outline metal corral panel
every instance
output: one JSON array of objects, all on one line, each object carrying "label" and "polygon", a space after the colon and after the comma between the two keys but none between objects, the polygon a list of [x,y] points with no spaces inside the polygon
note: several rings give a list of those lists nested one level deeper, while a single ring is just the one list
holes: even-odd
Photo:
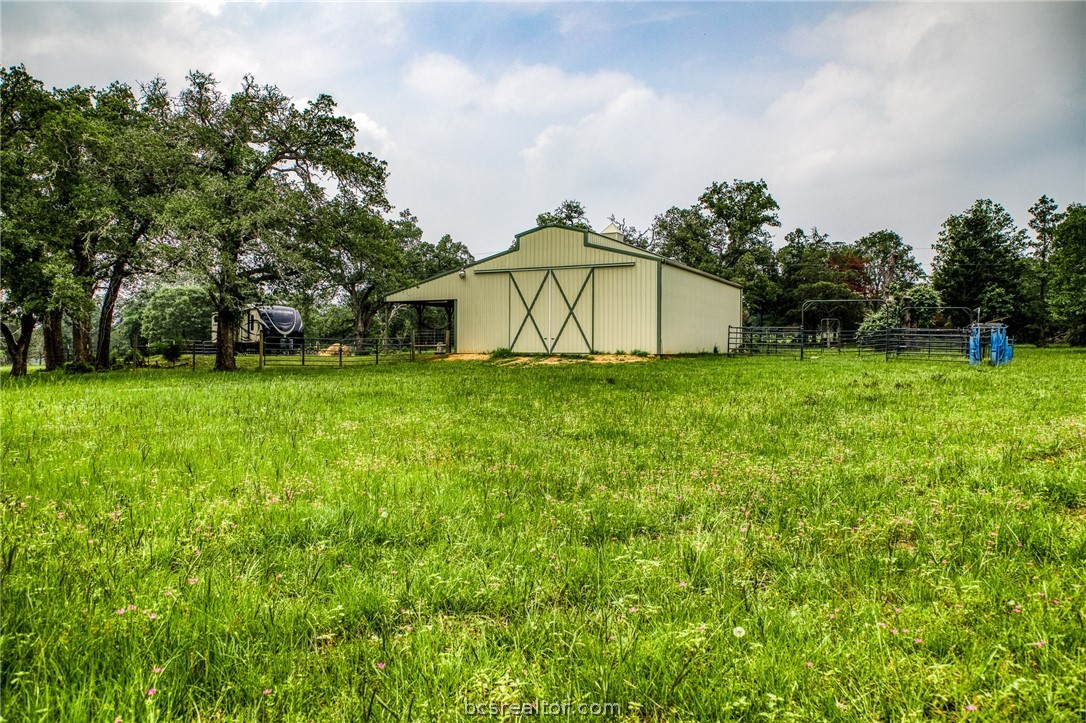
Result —
[{"label": "metal corral panel", "polygon": [[715,349],[722,353],[728,352],[728,326],[741,326],[741,288],[682,268],[664,265],[662,271],[662,312],[661,345],[663,354],[711,352]]},{"label": "metal corral panel", "polygon": [[[521,353],[659,352],[711,351],[715,344],[726,348],[728,324],[739,325],[739,289],[687,270],[665,266],[661,257],[599,234],[551,225],[520,234],[511,250],[387,296],[387,302],[455,301],[457,352],[483,353],[506,347]],[[666,298],[659,295],[660,280],[674,276],[674,293]],[[677,324],[675,331],[662,331],[671,323]],[[659,317],[661,308],[665,309],[664,325]]]}]

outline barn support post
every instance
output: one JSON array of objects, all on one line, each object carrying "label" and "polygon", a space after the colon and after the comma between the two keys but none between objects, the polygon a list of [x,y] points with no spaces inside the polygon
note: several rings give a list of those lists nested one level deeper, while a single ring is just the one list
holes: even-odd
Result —
[{"label": "barn support post", "polygon": [[446,329],[444,336],[444,345],[445,355],[448,355],[450,352],[450,331]]}]

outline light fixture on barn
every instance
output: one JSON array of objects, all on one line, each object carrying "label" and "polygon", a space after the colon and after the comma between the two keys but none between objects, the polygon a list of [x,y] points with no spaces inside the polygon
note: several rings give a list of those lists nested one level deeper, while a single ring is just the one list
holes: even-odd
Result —
[{"label": "light fixture on barn", "polygon": [[464,279],[466,275],[466,270],[462,268],[458,271],[459,278]]}]

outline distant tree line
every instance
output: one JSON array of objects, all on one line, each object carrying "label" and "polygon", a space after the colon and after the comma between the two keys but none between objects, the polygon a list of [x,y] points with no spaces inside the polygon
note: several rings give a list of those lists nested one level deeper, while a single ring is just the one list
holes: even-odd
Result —
[{"label": "distant tree line", "polygon": [[[227,96],[211,74],[191,72],[181,93],[171,94],[160,77],[134,89],[124,84],[48,90],[21,65],[0,70],[0,327],[14,375],[25,374],[35,331],[38,327],[46,370],[60,367],[70,351],[73,364],[108,369],[119,347],[210,336],[211,315],[217,317],[216,369],[234,369],[234,328],[243,310],[254,303],[282,302],[300,308],[311,334],[366,338],[380,326],[377,313],[387,292],[473,261],[467,248],[446,235],[436,244],[423,241],[417,218],[407,209],[395,214],[386,196],[387,163],[355,147],[355,124],[324,94],[301,107],[275,87],[245,76],[238,91]],[[770,242],[780,209],[764,181],[713,182],[690,207],[668,209],[641,231],[611,216],[628,242],[742,284],[748,325],[794,325],[804,300],[833,298],[910,299],[914,305],[980,307],[983,318],[1007,320],[1020,340],[1086,342],[1086,209],[1076,202],[1063,209],[1045,195],[1031,209],[1027,232],[998,204],[984,199],[943,223],[930,278],[897,232],[881,229],[849,243],[833,241],[816,227],[787,232],[779,249]],[[582,204],[567,201],[536,220],[590,229]],[[961,323],[935,314],[929,323]],[[865,316],[864,305],[856,305],[853,322]]]},{"label": "distant tree line", "polygon": [[[859,303],[843,309],[843,322],[892,323],[901,307],[945,307],[945,313],[922,311],[912,316],[913,323],[960,326],[967,322],[964,313],[949,312],[949,306],[979,310],[982,320],[1007,322],[1017,340],[1046,344],[1054,340],[1086,345],[1086,208],[1075,202],[1061,211],[1055,200],[1043,195],[1029,210],[1028,230],[1019,227],[1002,206],[985,198],[946,220],[934,245],[935,256],[931,275],[926,273],[900,235],[892,230],[877,230],[851,242],[833,241],[816,227],[788,231],[780,248],[772,246],[770,229],[779,227],[778,206],[764,181],[735,180],[712,183],[691,207],[674,207],[656,216],[650,228],[641,231],[612,215],[609,220],[624,234],[626,242],[744,285],[745,324],[771,326],[798,324],[801,304],[812,299],[886,299],[890,304],[884,309]],[[583,204],[569,199],[553,211],[540,213],[536,223],[557,223],[590,230]]]},{"label": "distant tree line", "polygon": [[172,95],[161,78],[134,90],[125,84],[48,90],[21,65],[0,69],[0,218],[1,328],[14,375],[25,374],[34,330],[41,326],[45,367],[52,370],[63,364],[67,340],[73,363],[100,369],[110,366],[114,329],[128,336],[192,334],[201,323],[206,338],[214,312],[218,320],[216,369],[234,369],[234,326],[246,306],[267,300],[291,300],[308,310],[333,306],[350,312],[343,334],[368,335],[384,293],[443,269],[473,261],[466,247],[446,236],[437,244],[424,242],[416,219],[407,209],[394,216],[386,197],[387,165],[372,154],[355,150],[355,123],[337,112],[331,96],[321,95],[301,108],[276,88],[245,77],[238,92],[226,96],[213,76],[192,71],[182,92]]}]

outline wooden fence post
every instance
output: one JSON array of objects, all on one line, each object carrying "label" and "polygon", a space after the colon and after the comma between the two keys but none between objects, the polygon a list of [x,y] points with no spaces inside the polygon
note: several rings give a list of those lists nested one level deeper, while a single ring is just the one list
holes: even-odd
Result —
[{"label": "wooden fence post", "polygon": [[411,332],[410,343],[410,361],[415,361],[416,343],[416,333],[414,330]]},{"label": "wooden fence post", "polygon": [[261,327],[258,344],[258,368],[262,371],[264,368],[265,344],[264,331]]}]

